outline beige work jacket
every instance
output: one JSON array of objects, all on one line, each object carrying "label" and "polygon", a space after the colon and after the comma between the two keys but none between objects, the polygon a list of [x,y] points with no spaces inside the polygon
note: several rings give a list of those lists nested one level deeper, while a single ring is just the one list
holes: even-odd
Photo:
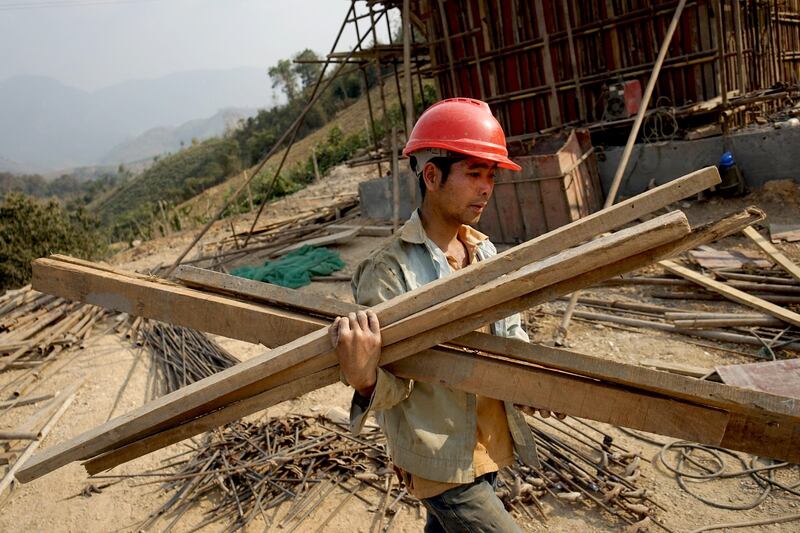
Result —
[{"label": "beige work jacket", "polygon": [[[354,395],[350,415],[351,429],[356,434],[361,431],[368,415],[373,411],[386,436],[390,455],[395,465],[408,472],[431,480],[453,483],[468,483],[474,481],[473,454],[476,444],[476,395],[439,385],[398,378],[384,369],[378,369],[377,383],[368,404]],[[353,277],[352,288],[357,303],[371,307],[451,273],[451,269],[442,250],[427,237],[416,210],[407,222],[390,241],[360,264]],[[505,410],[515,450],[523,462],[532,466],[539,466],[534,439],[520,412],[506,401]],[[529,341],[528,336],[521,326],[518,314],[491,324],[492,334]],[[496,255],[496,249],[487,238],[479,244],[477,252],[478,261]]]}]

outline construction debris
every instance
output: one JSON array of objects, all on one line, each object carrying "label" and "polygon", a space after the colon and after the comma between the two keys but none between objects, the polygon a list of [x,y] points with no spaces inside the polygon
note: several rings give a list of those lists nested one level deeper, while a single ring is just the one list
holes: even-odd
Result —
[{"label": "construction debris", "polygon": [[[289,531],[302,530],[304,520],[317,511],[321,503],[335,490],[354,496],[366,504],[382,520],[388,516],[387,531],[393,516],[404,506],[418,506],[419,502],[406,495],[406,491],[399,486],[385,490],[385,481],[394,475],[387,456],[383,436],[374,425],[358,437],[349,436],[347,429],[321,418],[291,415],[260,422],[236,422],[206,434],[187,460],[185,452],[167,460],[172,467],[158,481],[164,483],[162,489],[175,494],[138,527],[148,531],[161,516],[174,516],[166,528],[173,528],[192,505],[202,499],[213,503],[206,513],[207,519],[193,527],[198,529],[212,522],[223,521],[229,523],[225,531],[233,531],[246,527],[256,515],[262,517],[266,527],[278,526]],[[333,520],[342,509],[342,504],[326,516],[325,525]],[[388,497],[390,505],[380,505]]]},{"label": "construction debris", "polygon": [[0,464],[8,465],[0,481],[0,501],[5,502],[8,491],[16,482],[16,473],[36,451],[42,441],[58,422],[71,403],[83,382],[83,378],[78,378],[68,387],[60,391],[43,392],[51,379],[75,360],[95,332],[94,327],[109,315],[109,311],[93,306],[74,303],[33,290],[29,285],[20,289],[8,291],[0,297],[0,370],[10,376],[0,388],[0,415],[24,406],[36,405],[38,409],[12,428],[0,418]]},{"label": "construction debris", "polygon": [[[320,246],[331,245],[347,241],[362,233],[362,226],[350,226],[345,223],[351,220],[359,214],[357,196],[345,195],[340,197],[332,196],[323,206],[303,211],[295,215],[277,219],[248,231],[239,232],[232,226],[231,234],[214,242],[207,243],[200,247],[196,256],[190,259],[182,260],[180,264],[193,265],[201,265],[217,269],[224,268],[228,265],[246,256],[251,260],[254,253],[258,252],[257,256],[267,258],[278,257],[307,244]],[[380,226],[371,226],[365,233],[378,234],[382,231]]]},{"label": "construction debris", "polygon": [[237,364],[239,360],[233,356],[201,332],[156,321],[146,321],[146,325],[138,329],[143,344],[150,352],[153,363],[151,368],[155,375],[153,381],[156,387],[153,396],[158,397],[175,391],[189,384],[219,372]]}]

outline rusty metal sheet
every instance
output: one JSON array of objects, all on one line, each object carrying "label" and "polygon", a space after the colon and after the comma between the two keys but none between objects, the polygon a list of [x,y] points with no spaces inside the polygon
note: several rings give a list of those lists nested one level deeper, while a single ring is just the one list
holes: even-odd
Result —
[{"label": "rusty metal sheet", "polygon": [[715,367],[717,372],[726,384],[794,398],[800,399],[800,359],[785,360],[733,365]]}]

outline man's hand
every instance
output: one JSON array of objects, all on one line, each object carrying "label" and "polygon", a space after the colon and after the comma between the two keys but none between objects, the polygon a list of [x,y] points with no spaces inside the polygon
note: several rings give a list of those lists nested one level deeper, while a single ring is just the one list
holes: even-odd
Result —
[{"label": "man's hand", "polygon": [[363,397],[367,398],[371,397],[377,378],[377,370],[381,349],[381,341],[380,328],[377,316],[372,310],[353,312],[346,317],[337,317],[329,329],[332,344],[336,349],[336,354],[343,374],[348,383]]}]

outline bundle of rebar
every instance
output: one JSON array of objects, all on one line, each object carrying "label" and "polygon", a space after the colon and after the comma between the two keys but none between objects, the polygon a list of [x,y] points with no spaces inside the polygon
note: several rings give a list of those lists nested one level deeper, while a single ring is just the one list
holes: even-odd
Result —
[{"label": "bundle of rebar", "polygon": [[[160,478],[165,490],[174,494],[141,524],[140,529],[147,530],[168,511],[174,516],[164,530],[168,531],[177,524],[191,506],[204,499],[214,503],[197,529],[213,522],[227,522],[226,532],[243,528],[257,516],[261,516],[266,525],[279,525],[287,531],[295,531],[315,512],[328,495],[338,488],[347,494],[346,501],[355,496],[383,517],[389,517],[385,526],[377,529],[385,532],[402,504],[417,505],[401,487],[385,487],[388,477],[395,475],[389,466],[382,434],[377,429],[370,428],[358,437],[349,436],[344,429],[331,422],[306,416],[290,415],[259,422],[236,422],[207,434],[190,458],[175,462],[182,454],[169,460],[175,471]],[[331,522],[345,505],[338,505],[325,519],[323,526]]]},{"label": "bundle of rebar", "polygon": [[171,392],[237,364],[239,360],[202,332],[157,321],[144,321],[144,325],[137,329],[138,338],[133,340],[142,344],[150,353],[152,362],[151,370],[154,374],[152,381],[154,385],[153,396],[157,397]]}]

